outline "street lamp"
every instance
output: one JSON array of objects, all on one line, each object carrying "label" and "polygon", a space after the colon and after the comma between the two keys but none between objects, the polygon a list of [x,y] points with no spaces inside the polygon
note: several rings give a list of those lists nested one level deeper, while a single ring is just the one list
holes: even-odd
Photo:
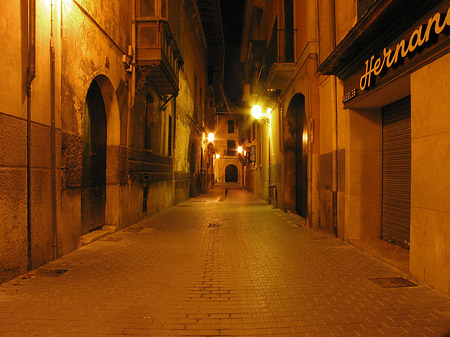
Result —
[{"label": "street lamp", "polygon": [[214,135],[214,133],[209,133],[208,136],[208,140],[209,142],[213,142],[215,138]]},{"label": "street lamp", "polygon": [[271,113],[272,109],[271,108],[267,108],[265,113],[262,111],[262,107],[260,105],[256,104],[257,105],[253,105],[251,109],[251,113],[254,118],[258,120],[262,120],[266,123],[269,123],[269,117]]}]

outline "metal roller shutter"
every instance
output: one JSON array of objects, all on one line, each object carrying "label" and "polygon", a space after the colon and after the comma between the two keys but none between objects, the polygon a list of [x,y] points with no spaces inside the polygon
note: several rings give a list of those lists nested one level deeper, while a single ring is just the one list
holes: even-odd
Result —
[{"label": "metal roller shutter", "polygon": [[411,119],[410,96],[383,108],[383,136],[382,144],[383,148],[382,165],[382,226],[381,230],[383,239],[403,247],[409,248],[410,235],[410,203],[411,181]]}]

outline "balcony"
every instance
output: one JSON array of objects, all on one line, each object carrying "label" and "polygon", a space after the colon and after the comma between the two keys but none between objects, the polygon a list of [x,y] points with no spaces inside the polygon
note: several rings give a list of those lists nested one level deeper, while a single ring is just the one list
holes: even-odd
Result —
[{"label": "balcony", "polygon": [[294,75],[296,66],[294,62],[294,51],[293,44],[294,30],[281,30],[279,29],[273,32],[265,57],[265,65],[266,71],[265,88],[268,90],[285,90]]},{"label": "balcony", "polygon": [[183,61],[169,23],[169,14],[168,1],[164,0],[139,0],[137,3],[137,16],[136,20],[137,30],[137,46],[136,61],[140,75],[140,82],[149,82],[150,84],[160,96],[171,95],[177,95],[179,90],[178,77],[178,72],[183,63]]}]

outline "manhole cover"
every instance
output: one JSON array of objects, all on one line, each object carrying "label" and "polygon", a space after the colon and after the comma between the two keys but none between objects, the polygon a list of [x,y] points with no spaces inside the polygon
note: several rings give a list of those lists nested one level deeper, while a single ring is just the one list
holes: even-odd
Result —
[{"label": "manhole cover", "polygon": [[141,227],[129,227],[125,229],[124,232],[140,232],[145,228]]},{"label": "manhole cover", "polygon": [[418,285],[402,277],[389,277],[387,278],[369,278],[370,281],[379,286],[383,288],[389,288],[408,287],[414,287]]},{"label": "manhole cover", "polygon": [[41,268],[36,270],[36,274],[37,276],[52,277],[58,277],[67,272],[69,270],[63,269],[55,269]]},{"label": "manhole cover", "polygon": [[223,226],[221,224],[215,223],[211,223],[213,224],[209,224],[208,228],[217,228]]},{"label": "manhole cover", "polygon": [[99,241],[115,242],[121,241],[122,239],[123,238],[115,237],[106,237],[102,239]]}]

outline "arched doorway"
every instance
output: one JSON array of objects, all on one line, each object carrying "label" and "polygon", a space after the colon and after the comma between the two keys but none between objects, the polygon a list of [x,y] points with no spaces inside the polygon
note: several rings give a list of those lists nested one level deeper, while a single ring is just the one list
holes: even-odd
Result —
[{"label": "arched doorway", "polygon": [[83,120],[83,138],[82,171],[81,222],[81,235],[85,234],[105,224],[106,184],[106,144],[107,140],[106,117],[106,112],[103,97],[99,86],[95,80],[90,85],[86,98],[86,102]]},{"label": "arched doorway", "polygon": [[238,182],[238,169],[235,165],[229,164],[225,169],[225,182]]},{"label": "arched doorway", "polygon": [[307,218],[307,200],[308,196],[307,175],[307,159],[308,135],[306,114],[305,107],[305,97],[299,93],[292,98],[287,110],[286,119],[286,130],[284,134],[285,150],[285,185],[287,193],[287,208],[294,208],[300,216]]}]

